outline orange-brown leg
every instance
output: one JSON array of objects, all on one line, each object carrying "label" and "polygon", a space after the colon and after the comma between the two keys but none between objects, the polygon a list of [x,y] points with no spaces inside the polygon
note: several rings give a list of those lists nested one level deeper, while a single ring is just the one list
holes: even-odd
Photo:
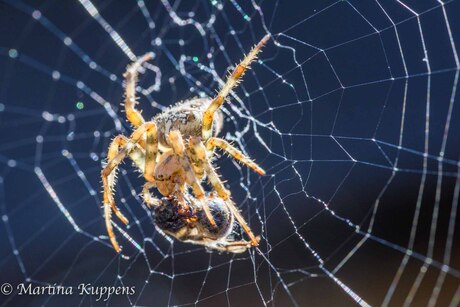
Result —
[{"label": "orange-brown leg", "polygon": [[[219,246],[212,247],[215,249],[219,251],[227,252],[232,253],[242,253],[246,251],[252,246],[257,246],[259,244],[255,245],[252,243],[254,242],[250,242],[242,240],[241,241],[227,242],[226,243]],[[261,240],[259,236],[256,237],[257,243]]]},{"label": "orange-brown leg", "polygon": [[186,153],[191,162],[194,172],[200,181],[204,176],[204,168],[207,154],[206,153],[206,149],[201,141],[201,137],[191,137],[190,136]]},{"label": "orange-brown leg", "polygon": [[186,178],[187,183],[191,186],[195,196],[200,202],[205,213],[208,219],[212,226],[216,227],[216,223],[206,202],[204,201],[205,193],[190,163],[188,157],[184,155],[185,151],[185,146],[180,132],[176,130],[169,133],[169,141],[174,153],[178,156],[182,166],[185,172]]},{"label": "orange-brown leg", "polygon": [[159,205],[159,200],[150,193],[149,190],[154,187],[155,187],[155,184],[150,182],[148,182],[144,184],[142,193],[144,201],[147,205],[149,207],[153,207]]},{"label": "orange-brown leg", "polygon": [[[210,249],[215,250],[220,252],[237,253],[242,253],[246,251],[253,246],[252,242],[247,241],[243,240],[237,241],[219,241],[216,245],[216,239],[212,237],[204,236],[195,236],[194,239],[195,240],[194,244],[202,245]],[[260,236],[255,237],[258,243],[260,240]]]},{"label": "orange-brown leg", "polygon": [[117,208],[112,194],[113,192],[113,186],[115,182],[115,176],[117,167],[126,156],[134,150],[139,150],[137,143],[146,132],[149,131],[154,124],[150,123],[145,123],[136,129],[131,136],[130,139],[122,136],[116,137],[109,147],[108,156],[108,162],[102,171],[101,174],[104,192],[103,191],[104,210],[104,214],[106,226],[112,245],[117,252],[120,252],[120,248],[116,240],[116,239],[111,222],[112,209],[124,224],[128,224],[128,220]]},{"label": "orange-brown leg", "polygon": [[124,147],[128,141],[126,137],[120,135],[114,139],[109,147],[108,154],[108,163],[103,170],[101,174],[103,185],[104,192],[103,193],[104,215],[106,227],[109,237],[114,248],[118,252],[120,252],[120,248],[116,240],[115,236],[111,222],[112,210],[113,210],[123,223],[127,225],[128,221],[127,218],[119,211],[115,204],[112,200],[113,187],[115,183],[115,179],[117,166],[121,160],[117,163],[114,159],[118,156],[120,147]]},{"label": "orange-brown leg", "polygon": [[[252,245],[256,246],[258,242],[257,238],[255,237],[236,207],[230,199],[230,193],[224,186],[218,175],[206,156],[206,150],[200,139],[191,137],[189,141],[187,153],[195,168],[200,173],[205,170],[208,180],[219,196],[225,200],[235,217],[251,239]],[[264,171],[248,158],[235,148],[223,140],[215,138],[210,138],[207,144],[209,150],[213,150],[214,146],[218,146],[229,153],[236,159],[241,161],[259,173],[264,173]]]},{"label": "orange-brown leg", "polygon": [[137,103],[136,98],[136,87],[138,75],[138,71],[142,64],[152,59],[154,54],[150,52],[140,57],[134,62],[128,66],[126,71],[124,75],[126,84],[125,93],[125,110],[127,118],[131,123],[134,127],[138,127],[142,125],[145,121],[140,111],[138,111],[135,107]]},{"label": "orange-brown leg", "polygon": [[238,222],[242,227],[249,237],[253,246],[258,246],[259,241],[253,233],[238,209],[233,202],[230,197],[230,193],[224,186],[218,175],[212,166],[208,161],[205,169],[208,179],[208,180],[213,187],[216,191],[219,196],[220,197],[225,200],[225,202],[232,213]]},{"label": "orange-brown leg", "polygon": [[215,146],[219,148],[226,152],[238,161],[239,161],[256,172],[261,175],[265,175],[265,171],[253,161],[239,150],[223,139],[214,137],[211,137],[206,144],[207,149],[210,151],[214,150]]},{"label": "orange-brown leg", "polygon": [[150,182],[154,182],[154,173],[155,167],[158,151],[158,143],[157,128],[156,124],[151,122],[147,124],[146,135],[145,154],[145,160],[144,177]]},{"label": "orange-brown leg", "polygon": [[[108,166],[111,161],[113,166],[111,172],[106,176],[102,176],[103,182],[104,180],[108,181],[104,183],[104,188],[106,185],[109,189],[104,189],[104,203],[109,203],[110,196],[113,192],[113,187],[115,183],[115,179],[117,167],[117,162],[115,165],[114,159],[119,152],[119,148],[125,146],[129,142],[128,138],[122,135],[117,135],[113,140],[109,147],[107,158],[108,162],[109,160]],[[111,204],[111,208],[120,219],[123,223],[127,224],[128,222],[127,218],[120,212],[114,203],[110,203]]]},{"label": "orange-brown leg", "polygon": [[210,138],[212,133],[212,126],[214,114],[219,107],[223,104],[230,91],[237,86],[240,79],[244,74],[246,70],[250,67],[251,62],[253,62],[256,58],[261,49],[266,43],[271,36],[267,34],[267,35],[263,37],[261,41],[251,49],[251,50],[246,56],[236,67],[228,78],[225,84],[219,92],[217,96],[213,99],[206,111],[205,111],[203,116],[202,135],[204,141]]}]

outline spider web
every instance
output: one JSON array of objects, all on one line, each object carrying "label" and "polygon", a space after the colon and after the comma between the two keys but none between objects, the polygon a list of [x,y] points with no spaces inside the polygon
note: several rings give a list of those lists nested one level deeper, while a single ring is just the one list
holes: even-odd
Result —
[{"label": "spider web", "polygon": [[[460,114],[457,91],[460,65],[457,52],[460,6],[458,1],[169,1],[26,1],[4,0],[0,4],[0,135],[1,283],[73,286],[86,282],[96,286],[135,286],[135,295],[112,295],[108,301],[97,301],[97,296],[22,296],[15,294],[0,297],[5,304],[76,305],[306,305],[402,305],[457,306],[460,301],[460,256],[458,210],[460,187]],[[156,55],[141,75],[138,90],[144,117],[153,116],[175,102],[198,96],[212,96],[225,80],[226,72],[267,32],[273,36],[225,107],[225,128],[223,134],[268,171],[262,178],[223,155],[216,162],[236,203],[256,234],[263,238],[259,247],[241,255],[209,253],[203,248],[166,239],[154,228],[152,217],[139,195],[143,181],[128,162],[122,165],[114,197],[130,221],[129,227],[115,226],[124,256],[116,256],[107,237],[101,210],[100,172],[110,140],[117,134],[131,132],[121,109],[124,69],[136,56],[152,50]]]}]

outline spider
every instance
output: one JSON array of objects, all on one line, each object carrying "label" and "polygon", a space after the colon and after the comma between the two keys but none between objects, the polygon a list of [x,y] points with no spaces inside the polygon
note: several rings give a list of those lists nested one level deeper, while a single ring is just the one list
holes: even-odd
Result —
[{"label": "spider", "polygon": [[[195,98],[178,103],[146,122],[140,111],[136,109],[137,102],[135,95],[138,72],[142,65],[153,58],[153,53],[147,53],[128,66],[124,75],[126,84],[125,93],[125,110],[128,121],[136,128],[129,138],[123,135],[116,136],[109,146],[106,164],[101,173],[103,188],[103,203],[105,223],[110,240],[117,253],[121,251],[112,227],[112,210],[126,226],[129,220],[118,210],[113,197],[113,190],[115,183],[116,170],[125,157],[129,156],[146,180],[143,190],[144,200],[148,206],[156,208],[168,202],[156,199],[148,191],[155,186],[164,197],[172,197],[170,202],[180,201],[191,204],[198,202],[211,226],[219,229],[209,206],[222,205],[228,209],[250,238],[250,245],[258,246],[259,239],[255,236],[230,198],[231,194],[224,186],[211,162],[216,147],[227,153],[235,159],[261,175],[265,174],[263,169],[224,139],[216,137],[223,127],[223,115],[219,109],[231,91],[238,85],[239,81],[271,36],[267,35],[254,46],[228,77],[226,82],[214,98]],[[201,182],[206,178],[217,194],[212,200],[207,199]],[[187,190],[190,186],[195,198],[189,198]]]}]

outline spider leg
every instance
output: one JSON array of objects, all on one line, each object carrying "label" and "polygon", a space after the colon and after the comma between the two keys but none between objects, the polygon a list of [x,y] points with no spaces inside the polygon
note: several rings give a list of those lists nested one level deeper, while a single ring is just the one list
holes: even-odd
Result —
[{"label": "spider leg", "polygon": [[[131,136],[129,140],[124,136],[116,137],[109,147],[108,156],[108,161],[109,161],[102,171],[101,174],[103,185],[104,216],[107,230],[114,249],[118,252],[120,252],[120,248],[116,240],[111,222],[112,209],[124,224],[128,224],[128,220],[117,208],[112,194],[112,190],[115,180],[115,172],[118,166],[127,155],[134,151],[139,151],[140,149],[137,144],[143,134],[150,130],[152,126],[152,123],[145,123],[136,129]],[[139,163],[138,157],[132,160],[137,164]],[[123,149],[119,150],[121,146]]]},{"label": "spider leg", "polygon": [[158,151],[158,143],[157,128],[156,123],[150,122],[148,128],[146,132],[145,157],[144,177],[150,182],[155,182],[154,173],[155,167]]},{"label": "spider leg", "polygon": [[[237,253],[242,253],[246,251],[253,246],[252,243],[244,240],[236,241],[218,241],[217,243],[215,238],[203,235],[198,235],[193,237],[193,243],[197,245],[201,245],[205,247],[210,250],[215,250],[220,252]],[[186,233],[182,233],[178,236],[175,237],[180,239],[184,236],[190,234]],[[258,243],[260,240],[260,236],[255,237]]]},{"label": "spider leg", "polygon": [[186,153],[192,163],[193,170],[199,179],[202,179],[204,176],[204,167],[206,159],[206,149],[201,141],[200,137],[194,136],[190,137]]},{"label": "spider leg", "polygon": [[150,193],[149,190],[154,187],[155,187],[155,184],[151,182],[148,182],[144,184],[142,192],[144,202],[146,203],[149,208],[151,207],[158,206],[159,204],[159,200]]},{"label": "spider leg", "polygon": [[184,155],[185,150],[185,146],[180,132],[176,130],[169,132],[169,142],[173,149],[174,153],[178,156],[182,166],[185,172],[186,178],[187,183],[191,185],[193,191],[196,198],[199,200],[206,215],[206,216],[213,227],[217,227],[216,223],[206,202],[204,201],[205,193],[189,161],[187,156]]},{"label": "spider leg", "polygon": [[227,79],[226,83],[221,89],[216,97],[212,101],[204,113],[203,117],[202,136],[205,141],[210,138],[212,134],[212,129],[213,117],[215,112],[224,102],[226,98],[233,88],[237,86],[240,78],[244,75],[245,71],[250,67],[251,62],[255,60],[262,47],[264,46],[270,37],[267,33],[257,45],[255,45],[242,61],[237,65],[231,74]]},{"label": "spider leg", "polygon": [[189,141],[189,149],[187,152],[196,168],[201,168],[205,170],[207,175],[208,180],[215,190],[219,196],[225,200],[229,208],[233,214],[250,238],[253,246],[258,246],[258,241],[239,212],[238,210],[230,199],[230,193],[224,186],[214,168],[206,157],[206,151],[204,146],[202,142],[197,138],[191,137]]},{"label": "spider leg", "polygon": [[247,224],[245,220],[241,214],[238,209],[230,198],[230,191],[226,190],[223,184],[218,175],[211,164],[207,161],[205,169],[207,174],[208,180],[214,188],[219,196],[220,197],[225,200],[225,202],[232,213],[242,227],[249,237],[251,241],[252,246],[258,246],[259,241],[253,233]]},{"label": "spider leg", "polygon": [[[127,218],[121,213],[113,202],[109,202],[110,195],[112,195],[113,191],[113,187],[115,183],[116,176],[117,164],[112,163],[113,167],[105,178],[103,170],[103,174],[102,179],[104,183],[104,203],[110,203],[111,208],[123,223],[127,225],[128,221]],[[129,142],[128,138],[122,135],[119,135],[114,138],[109,147],[107,158],[109,162],[104,170],[107,169],[109,165],[117,155],[120,147],[124,147]],[[108,180],[105,184],[104,179]]]},{"label": "spider leg", "polygon": [[257,246],[260,239],[259,235],[256,237],[257,243],[257,245],[255,245],[252,243],[244,240],[238,241],[221,243],[212,247],[214,249],[222,252],[241,253],[245,252],[246,251],[252,246]]},{"label": "spider leg", "polygon": [[196,138],[190,138],[189,145],[190,149],[189,154],[192,160],[196,167],[200,169],[200,172],[206,172],[208,180],[220,197],[226,200],[230,197],[230,192],[224,187],[222,182],[220,181],[219,177],[214,168],[209,161],[206,155],[206,150],[203,144],[200,139]]},{"label": "spider leg", "polygon": [[261,175],[265,175],[265,171],[260,167],[253,161],[239,150],[230,144],[230,143],[223,139],[214,137],[212,137],[206,142],[206,146],[209,151],[214,150],[215,146],[226,152],[234,158]]},{"label": "spider leg", "polygon": [[[129,223],[128,222],[127,218],[119,211],[114,202],[112,194],[115,181],[116,170],[118,165],[124,157],[119,156],[119,147],[125,147],[128,142],[127,138],[123,136],[117,136],[112,142],[110,146],[109,145],[108,158],[109,162],[102,172],[102,179],[104,191],[104,214],[107,232],[114,248],[118,252],[121,250],[116,240],[112,224],[111,225],[112,209],[119,219],[125,224]],[[114,159],[118,157],[117,161]]]},{"label": "spider leg", "polygon": [[145,121],[140,111],[138,111],[135,107],[137,103],[135,93],[136,95],[136,86],[138,74],[138,71],[142,64],[152,59],[153,57],[153,53],[149,52],[140,57],[134,62],[128,66],[126,71],[124,75],[126,84],[125,93],[125,110],[127,118],[133,126],[138,127],[142,125]]}]

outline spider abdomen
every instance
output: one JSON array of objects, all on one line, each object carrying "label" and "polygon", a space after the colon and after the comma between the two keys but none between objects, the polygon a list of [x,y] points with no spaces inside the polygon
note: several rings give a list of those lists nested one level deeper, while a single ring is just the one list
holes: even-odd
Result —
[{"label": "spider abdomen", "polygon": [[[179,102],[165,111],[153,118],[153,121],[157,124],[159,142],[168,147],[165,137],[169,134],[170,131],[177,130],[181,132],[182,136],[186,139],[191,136],[202,136],[202,123],[204,111],[205,111],[211,102],[211,98],[192,98],[192,99],[180,102]],[[217,135],[223,127],[223,116],[219,109],[216,113],[213,124],[213,135]]]}]

